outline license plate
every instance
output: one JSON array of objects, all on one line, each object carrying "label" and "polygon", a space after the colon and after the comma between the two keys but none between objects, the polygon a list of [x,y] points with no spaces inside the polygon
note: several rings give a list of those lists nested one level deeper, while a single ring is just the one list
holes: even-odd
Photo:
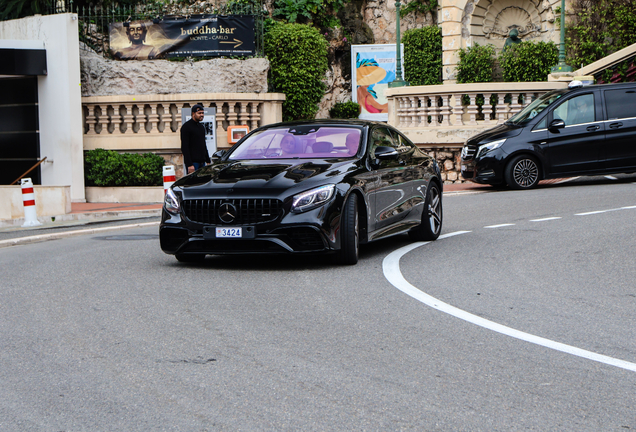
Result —
[{"label": "license plate", "polygon": [[216,238],[243,238],[242,231],[242,227],[217,227],[215,232],[216,234]]}]

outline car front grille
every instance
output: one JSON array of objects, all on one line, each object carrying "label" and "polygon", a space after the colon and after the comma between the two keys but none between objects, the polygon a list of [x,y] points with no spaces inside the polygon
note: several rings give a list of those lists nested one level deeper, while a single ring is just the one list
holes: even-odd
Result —
[{"label": "car front grille", "polygon": [[[281,216],[283,207],[281,201],[274,199],[194,199],[190,200],[184,200],[182,204],[185,215],[190,221],[204,224],[217,225],[247,225],[264,223],[273,221]],[[224,217],[224,221],[220,218],[220,213],[229,208],[224,204],[229,204],[235,213],[233,218]]]},{"label": "car front grille", "polygon": [[476,147],[472,147],[464,146],[462,149],[461,156],[462,160],[472,160],[475,156],[477,149]]}]

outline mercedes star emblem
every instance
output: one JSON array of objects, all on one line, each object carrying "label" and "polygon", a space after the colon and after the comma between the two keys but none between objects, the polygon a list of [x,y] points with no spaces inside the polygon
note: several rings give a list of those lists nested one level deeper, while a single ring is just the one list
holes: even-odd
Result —
[{"label": "mercedes star emblem", "polygon": [[221,221],[225,223],[231,223],[236,219],[237,215],[237,211],[234,205],[229,203],[224,203],[219,207],[218,215]]}]

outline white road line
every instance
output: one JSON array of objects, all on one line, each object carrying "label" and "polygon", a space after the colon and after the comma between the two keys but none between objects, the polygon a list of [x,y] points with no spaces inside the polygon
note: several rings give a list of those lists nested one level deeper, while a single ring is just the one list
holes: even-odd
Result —
[{"label": "white road line", "polygon": [[613,176],[608,175],[604,177],[611,180],[618,180],[617,178]]},{"label": "white road line", "polygon": [[612,209],[611,209],[595,211],[588,212],[575,214],[575,216],[583,216],[596,214],[600,214],[604,213],[617,211],[629,209],[636,209],[636,206],[628,206],[624,207]]},{"label": "white road line", "polygon": [[561,217],[548,217],[546,218],[530,220],[530,222],[539,222],[555,220],[561,219]]},{"label": "white road line", "polygon": [[105,227],[88,229],[60,232],[24,237],[9,239],[0,241],[0,248],[9,246],[13,246],[23,244],[27,244],[74,236],[89,234],[94,234],[107,231],[128,229],[129,228],[155,226],[159,226],[159,222],[149,222],[143,223],[111,226]]},{"label": "white road line", "polygon": [[[387,256],[383,262],[383,271],[386,278],[391,284],[406,294],[430,307],[481,327],[521,340],[539,345],[551,349],[616,367],[636,372],[636,364],[578,348],[520,331],[482,318],[445,303],[427,294],[410,284],[403,276],[400,271],[399,262],[403,255],[421,246],[428,244],[430,242],[417,242],[398,249]],[[439,239],[447,238],[453,236],[467,233],[471,231],[460,231],[440,236]]]},{"label": "white road line", "polygon": [[608,210],[603,210],[601,211],[594,211],[582,213],[575,214],[575,216],[584,216],[588,215],[599,214],[606,213],[607,211]]},{"label": "white road line", "polygon": [[492,229],[504,227],[510,226],[514,226],[516,224],[511,223],[507,223],[505,224],[494,225],[488,226],[483,227],[485,228]]}]

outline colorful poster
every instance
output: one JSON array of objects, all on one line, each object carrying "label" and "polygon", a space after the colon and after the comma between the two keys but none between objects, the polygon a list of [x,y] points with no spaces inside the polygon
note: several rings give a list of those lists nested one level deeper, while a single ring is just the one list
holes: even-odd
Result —
[{"label": "colorful poster", "polygon": [[195,18],[167,18],[163,20],[149,21],[138,21],[119,23],[113,23],[109,25],[111,51],[114,57],[121,60],[144,60],[160,58],[192,57],[241,56],[251,56],[255,54],[255,24],[253,16],[203,16]]},{"label": "colorful poster", "polygon": [[[352,45],[352,100],[361,105],[361,113],[359,118],[380,121],[388,121],[388,101],[384,95],[389,83],[396,79],[396,44],[379,44],[377,45]],[[402,44],[401,49],[402,53],[401,57],[404,58]]]}]

